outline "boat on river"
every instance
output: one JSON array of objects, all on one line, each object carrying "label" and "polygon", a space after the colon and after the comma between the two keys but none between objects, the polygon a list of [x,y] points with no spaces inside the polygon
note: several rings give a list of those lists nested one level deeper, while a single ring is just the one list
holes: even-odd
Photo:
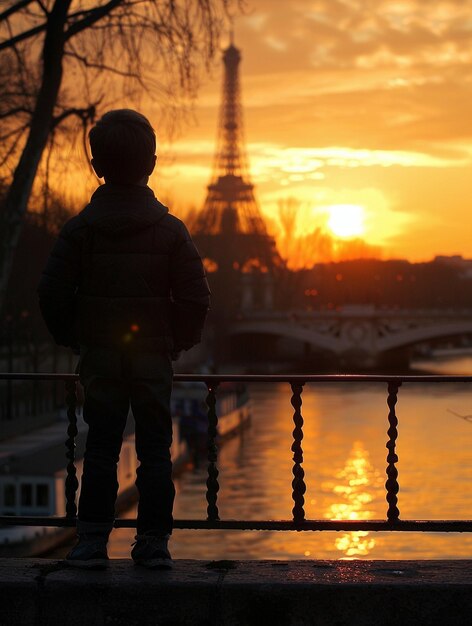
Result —
[{"label": "boat on river", "polygon": [[[233,436],[249,425],[251,416],[251,407],[249,394],[246,386],[242,384],[222,383],[219,388],[216,397],[215,411],[218,419],[217,424],[217,441],[220,442],[229,437]],[[207,433],[208,427],[208,411],[206,387],[201,383],[186,383],[174,385],[172,397],[172,413],[180,419],[180,432],[187,430]]]},{"label": "boat on river", "polygon": [[[42,516],[63,517],[66,511],[65,486],[67,476],[64,440],[67,426],[66,416],[65,411],[55,423],[22,436],[0,443],[0,515]],[[199,432],[205,424],[204,441],[207,448],[207,419],[203,420],[201,414],[204,395],[198,388],[183,386],[175,389],[172,402],[173,420],[173,440],[171,450],[174,472],[182,471],[190,464],[195,464],[194,440],[189,434],[189,424],[193,424],[193,432]],[[75,528],[0,525],[0,556],[38,556],[68,541],[75,532]],[[217,403],[217,412],[219,416],[218,441],[234,435],[250,422],[249,398],[246,389],[229,387],[222,390]],[[134,421],[130,419],[125,431],[118,469],[119,490],[116,507],[118,513],[128,508],[137,498],[135,480],[138,463],[135,450]],[[76,474],[80,485],[87,428],[79,409],[77,417],[78,434],[76,438]]]}]

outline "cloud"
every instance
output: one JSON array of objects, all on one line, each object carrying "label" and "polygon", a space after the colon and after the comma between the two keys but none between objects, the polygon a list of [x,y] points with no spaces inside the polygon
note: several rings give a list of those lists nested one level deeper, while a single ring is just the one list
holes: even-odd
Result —
[{"label": "cloud", "polygon": [[[471,13],[472,5],[471,0],[451,2],[429,2],[426,10],[424,0],[414,0],[406,2],[377,0],[373,1],[345,2],[326,0],[311,2],[303,0],[294,0],[283,5],[266,0],[254,0],[251,5],[255,14],[249,27],[257,31],[259,38],[253,44],[259,57],[265,46],[270,46],[274,38],[284,44],[280,49],[286,51],[286,55],[274,57],[274,62],[281,61],[286,65],[291,60],[293,66],[303,67],[308,59],[313,66],[357,67],[360,59],[379,62],[382,58],[384,65],[399,64],[413,65],[426,62],[436,66],[438,61],[437,53],[448,62],[460,58],[459,51],[463,56],[463,62],[470,56]],[[256,11],[264,15],[264,20],[255,21]]]},{"label": "cloud", "polygon": [[[242,49],[241,79],[244,119],[252,177],[263,210],[273,217],[278,197],[285,193],[323,205],[336,202],[364,202],[378,218],[370,234],[383,233],[369,242],[387,246],[394,242],[401,254],[428,256],[427,250],[465,249],[466,229],[454,226],[458,244],[452,242],[451,213],[467,219],[470,194],[465,189],[472,163],[472,117],[469,113],[472,91],[472,0],[345,0],[250,0],[248,14],[236,19],[236,44]],[[197,195],[202,198],[211,173],[223,74],[219,66],[201,93],[196,110],[200,126],[193,126],[185,141],[174,145],[173,181],[190,178],[194,190],[200,184]],[[421,236],[425,222],[435,235]]]}]

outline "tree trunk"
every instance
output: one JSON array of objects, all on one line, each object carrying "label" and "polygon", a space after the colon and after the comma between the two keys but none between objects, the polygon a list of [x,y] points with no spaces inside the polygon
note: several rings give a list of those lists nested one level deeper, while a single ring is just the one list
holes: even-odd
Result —
[{"label": "tree trunk", "polygon": [[64,44],[65,43],[64,30],[70,5],[72,0],[56,0],[47,21],[47,26],[42,53],[42,80],[27,140],[14,174],[12,183],[8,190],[2,210],[0,227],[0,314],[4,310],[7,287],[12,267],[14,254],[16,249],[37,170],[50,133],[54,110],[62,80]]}]

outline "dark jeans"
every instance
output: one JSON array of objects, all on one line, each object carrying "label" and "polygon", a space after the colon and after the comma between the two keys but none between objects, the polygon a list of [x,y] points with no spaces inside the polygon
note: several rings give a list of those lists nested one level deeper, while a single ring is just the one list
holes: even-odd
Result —
[{"label": "dark jeans", "polygon": [[172,423],[170,411],[170,399],[172,383],[172,369],[170,359],[163,357],[159,375],[149,378],[134,378],[132,357],[121,355],[121,376],[112,378],[93,374],[93,363],[88,358],[88,364],[80,374],[85,389],[84,420],[89,425],[79,501],[78,532],[106,532],[111,530],[115,516],[115,503],[118,491],[117,464],[130,405],[135,421],[136,452],[140,464],[137,470],[136,484],[139,494],[137,533],[142,534],[148,532],[158,535],[171,534],[173,521],[172,512],[175,491],[171,474],[170,446],[172,442]]}]

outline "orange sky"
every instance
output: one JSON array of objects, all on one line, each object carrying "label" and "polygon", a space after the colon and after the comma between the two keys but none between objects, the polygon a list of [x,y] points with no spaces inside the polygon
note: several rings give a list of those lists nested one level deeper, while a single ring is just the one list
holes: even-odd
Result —
[{"label": "orange sky", "polygon": [[[413,261],[428,260],[437,254],[472,256],[470,200],[472,164],[472,117],[469,111],[472,104],[472,0],[289,0],[248,0],[246,15],[236,19],[235,42],[242,52],[241,79],[248,155],[259,204],[273,229],[278,228],[278,203],[293,197],[298,205],[298,233],[306,235],[318,227],[329,230],[330,207],[341,204],[361,206],[364,210],[362,237],[366,243],[382,249],[382,258],[405,257]],[[158,196],[169,200],[176,213],[189,204],[201,207],[211,174],[221,90],[222,67],[219,61],[211,75],[204,76],[193,117],[170,144],[160,132],[160,165],[151,183]],[[159,112],[150,105],[142,110],[155,121]]]}]

